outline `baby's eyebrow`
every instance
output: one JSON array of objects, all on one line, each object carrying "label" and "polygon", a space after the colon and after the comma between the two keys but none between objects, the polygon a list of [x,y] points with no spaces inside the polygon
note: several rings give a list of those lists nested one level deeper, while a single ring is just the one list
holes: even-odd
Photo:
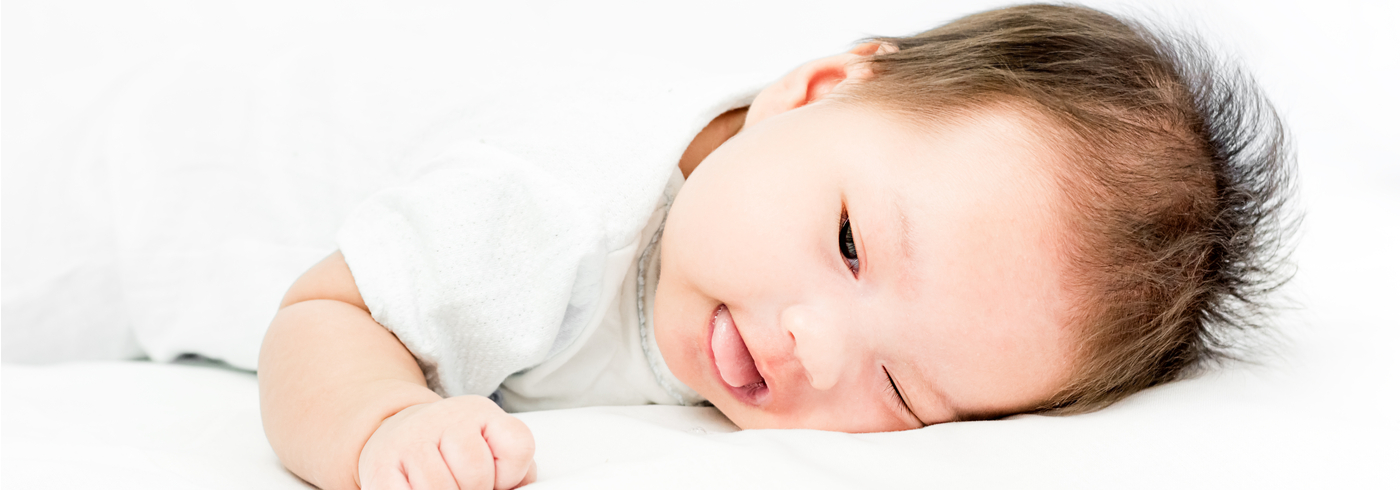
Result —
[{"label": "baby's eyebrow", "polygon": [[[924,373],[916,370],[920,386],[926,389],[928,394],[931,394],[939,405],[951,416],[947,419],[936,423],[956,422],[976,419],[970,419],[968,413],[962,411],[945,390],[940,386],[930,381],[930,377]],[[925,400],[926,405],[924,408],[932,408],[927,405],[932,401],[926,398]],[[921,417],[919,417],[921,422],[925,420]],[[924,422],[925,426],[932,425]]]},{"label": "baby's eyebrow", "polygon": [[[949,405],[946,395],[940,388],[929,383],[927,377],[916,367],[911,370],[914,374],[913,384],[897,383],[896,389],[902,394],[903,402],[909,413],[924,427],[932,425],[919,415],[920,411],[915,406],[914,387],[921,387],[926,392],[932,392],[933,396],[937,397],[938,402]],[[890,376],[891,382],[895,383],[895,379],[887,368],[886,373]],[[926,397],[922,399],[925,403],[925,410],[929,401]],[[955,412],[954,418],[958,417]],[[904,381],[912,381],[907,379]]]},{"label": "baby's eyebrow", "polygon": [[913,260],[913,240],[911,236],[911,229],[907,215],[904,211],[902,204],[904,200],[903,196],[895,193],[895,197],[892,203],[899,225],[899,231],[898,236],[899,246],[903,259],[907,263]]},{"label": "baby's eyebrow", "polygon": [[[911,265],[915,259],[917,244],[912,235],[912,228],[908,215],[905,211],[905,205],[908,201],[900,190],[890,188],[888,206],[883,212],[891,213],[893,220],[887,229],[893,237],[889,238],[882,237],[882,241],[890,240],[895,243],[885,242],[884,247],[896,247],[897,251],[885,248],[892,256],[888,257],[890,263],[888,267],[881,265],[875,267],[885,270],[880,275],[890,274],[892,279],[903,282],[905,288],[911,287],[909,281],[916,278],[912,275],[912,269]],[[885,261],[881,258],[874,258],[881,263]]]}]

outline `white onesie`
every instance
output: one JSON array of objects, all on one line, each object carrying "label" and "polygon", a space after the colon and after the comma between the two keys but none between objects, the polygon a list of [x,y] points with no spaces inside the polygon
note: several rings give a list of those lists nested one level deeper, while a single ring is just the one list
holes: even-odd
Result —
[{"label": "white onesie", "polygon": [[491,396],[509,412],[597,405],[696,404],[704,400],[671,374],[655,345],[650,318],[658,268],[656,246],[669,205],[684,181],[676,165],[692,138],[719,113],[749,104],[758,86],[754,77],[729,77],[682,87],[644,87],[618,83],[580,102],[577,94],[556,94],[552,104],[570,98],[571,109],[531,125],[533,131],[510,131],[477,123],[456,129],[456,140],[422,165],[422,175],[411,184],[381,191],[354,211],[340,230],[337,240],[373,318],[397,335],[418,360],[432,389],[445,396],[472,394]]}]

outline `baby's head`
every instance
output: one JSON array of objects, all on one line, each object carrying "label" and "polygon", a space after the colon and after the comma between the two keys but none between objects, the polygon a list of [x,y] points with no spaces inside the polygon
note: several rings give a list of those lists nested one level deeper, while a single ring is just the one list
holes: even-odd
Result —
[{"label": "baby's head", "polygon": [[1137,391],[1174,379],[1192,366],[1229,354],[1231,334],[1251,329],[1262,294],[1276,285],[1279,245],[1287,233],[1281,204],[1291,191],[1291,160],[1279,119],[1244,74],[1220,71],[1197,44],[1152,35],[1142,28],[1088,8],[1039,5],[980,13],[908,38],[878,38],[844,54],[807,63],[764,90],[749,108],[743,128],[696,167],[672,205],[661,244],[661,268],[654,315],[657,339],[670,370],[744,428],[791,427],[857,432],[898,430],[947,421],[989,418],[1030,411],[1075,412],[1099,408]]}]

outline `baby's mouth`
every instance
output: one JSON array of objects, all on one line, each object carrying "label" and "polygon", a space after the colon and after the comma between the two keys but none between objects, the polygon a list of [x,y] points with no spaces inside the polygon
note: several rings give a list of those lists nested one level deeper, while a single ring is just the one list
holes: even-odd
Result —
[{"label": "baby's mouth", "polygon": [[[757,391],[767,392],[766,381],[758,370],[754,360],[746,344],[736,327],[732,317],[725,305],[720,305],[713,316],[711,346],[717,368],[722,379],[726,384],[751,397],[758,395]],[[758,400],[750,400],[751,403]]]}]

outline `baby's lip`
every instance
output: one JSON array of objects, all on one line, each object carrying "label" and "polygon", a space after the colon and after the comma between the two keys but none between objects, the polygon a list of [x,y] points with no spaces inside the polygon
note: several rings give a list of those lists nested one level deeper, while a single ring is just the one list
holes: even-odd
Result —
[{"label": "baby's lip", "polygon": [[768,399],[769,389],[766,381],[737,327],[726,305],[722,304],[714,311],[710,324],[710,352],[717,375],[735,397],[740,400],[752,405],[757,405]]}]

